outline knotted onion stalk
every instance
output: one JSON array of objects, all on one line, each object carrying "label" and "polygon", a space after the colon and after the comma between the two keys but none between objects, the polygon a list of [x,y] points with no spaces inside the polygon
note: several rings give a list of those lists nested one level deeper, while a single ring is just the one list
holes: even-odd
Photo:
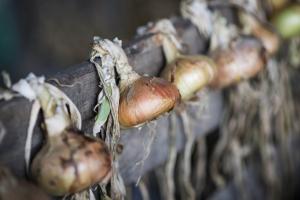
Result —
[{"label": "knotted onion stalk", "polygon": [[50,199],[42,190],[31,183],[28,182],[24,180],[19,180],[6,168],[2,166],[0,168],[0,199],[5,200],[18,200],[22,199],[31,200],[50,200]]},{"label": "knotted onion stalk", "polygon": [[[102,127],[107,121],[110,116],[111,120],[111,126],[107,125],[105,130],[106,142],[110,149],[112,156],[112,166],[113,166],[111,182],[111,195],[113,199],[123,199],[126,194],[125,187],[121,176],[119,172],[117,145],[119,144],[120,134],[120,128],[118,116],[118,111],[120,95],[116,80],[117,79],[115,71],[116,61],[115,57],[111,51],[111,42],[106,39],[102,39],[98,37],[94,37],[94,42],[90,60],[95,66],[97,70],[100,81],[100,85],[102,88],[98,96],[98,102],[97,104],[98,110],[94,126],[93,131],[95,137],[100,131]],[[107,194],[105,186],[102,186],[101,188],[104,198]]]},{"label": "knotted onion stalk", "polygon": [[50,194],[56,196],[60,196],[78,192],[96,183],[105,183],[110,179],[111,173],[111,157],[107,147],[103,141],[86,136],[79,130],[81,122],[76,120],[76,116],[72,115],[76,113],[80,115],[77,109],[63,93],[55,87],[44,82],[44,77],[38,78],[31,74],[25,79],[21,80],[13,86],[13,90],[17,91],[30,99],[36,99],[42,109],[43,117],[44,132],[46,136],[46,141],[42,148],[33,159],[31,166],[31,174],[34,180],[46,191]]}]

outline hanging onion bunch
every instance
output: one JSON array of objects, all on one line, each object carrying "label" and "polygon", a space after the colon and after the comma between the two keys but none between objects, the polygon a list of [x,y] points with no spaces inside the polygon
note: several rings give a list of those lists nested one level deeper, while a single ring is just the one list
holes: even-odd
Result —
[{"label": "hanging onion bunch", "polygon": [[193,97],[199,91],[212,80],[216,72],[216,68],[215,64],[209,57],[202,55],[184,55],[179,52],[182,48],[175,29],[172,23],[168,19],[164,19],[157,22],[148,28],[145,32],[148,33],[156,33],[156,36],[162,45],[167,61],[167,65],[161,73],[161,77],[173,83],[178,89],[180,93],[182,100],[188,100]]},{"label": "hanging onion bunch", "polygon": [[1,166],[0,169],[0,199],[3,200],[18,200],[22,199],[31,200],[50,200],[50,199],[41,189],[30,183],[24,180],[19,180],[14,177],[12,173],[8,169]]},{"label": "hanging onion bunch", "polygon": [[180,99],[180,95],[177,88],[174,85],[163,79],[155,77],[141,76],[135,72],[129,64],[127,57],[125,53],[121,47],[121,43],[117,40],[113,42],[105,39],[106,45],[110,48],[107,48],[111,55],[115,55],[116,65],[116,70],[119,76],[120,80],[119,85],[120,91],[119,114],[119,120],[120,124],[124,127],[130,127],[139,126],[148,121],[153,120],[162,114],[167,112],[173,109],[175,105]]},{"label": "hanging onion bunch", "polygon": [[31,167],[31,173],[34,180],[46,191],[52,195],[59,196],[77,192],[97,183],[105,183],[109,180],[111,173],[111,157],[107,147],[103,141],[90,138],[79,131],[82,121],[76,121],[76,116],[80,115],[74,104],[59,90],[53,86],[44,82],[44,77],[38,78],[31,74],[26,80],[22,79],[12,87],[14,90],[19,92],[32,99],[37,99],[43,112],[44,124],[44,131],[46,135],[46,141],[42,148],[34,158]]}]

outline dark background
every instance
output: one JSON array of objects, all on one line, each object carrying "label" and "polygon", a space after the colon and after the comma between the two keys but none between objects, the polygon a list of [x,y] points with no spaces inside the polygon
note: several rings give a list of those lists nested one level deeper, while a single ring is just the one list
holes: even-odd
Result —
[{"label": "dark background", "polygon": [[49,75],[62,70],[71,65],[80,63],[88,58],[92,39],[95,34],[104,38],[112,38],[117,37],[125,42],[131,39],[134,35],[137,27],[160,18],[167,17],[178,14],[179,4],[180,0],[23,0],[0,0],[0,71],[5,70],[9,72],[14,80],[18,79],[25,76],[30,72],[34,72],[38,75]]}]

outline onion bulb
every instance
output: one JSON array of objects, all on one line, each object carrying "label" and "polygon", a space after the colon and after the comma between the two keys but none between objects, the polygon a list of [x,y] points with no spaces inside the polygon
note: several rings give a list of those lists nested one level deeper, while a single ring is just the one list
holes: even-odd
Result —
[{"label": "onion bulb", "polygon": [[120,78],[119,87],[120,91],[119,112],[118,111],[120,125],[124,128],[139,126],[146,122],[151,121],[155,119],[162,114],[172,110],[180,98],[179,90],[171,83],[161,78],[154,77],[142,76],[136,73],[129,64],[127,57],[124,51],[121,47],[121,44],[119,40],[109,41],[111,40],[104,40],[105,43],[102,44],[102,48],[104,48],[112,54],[116,59],[116,70]]},{"label": "onion bulb", "polygon": [[50,196],[49,198],[42,190],[31,183],[28,182],[24,180],[19,180],[15,177],[13,175],[8,169],[1,166],[0,169],[0,199],[3,200],[18,200],[22,199],[31,200],[50,200]]},{"label": "onion bulb", "polygon": [[265,50],[263,46],[259,40],[253,37],[242,36],[230,42],[229,47],[225,49],[221,48],[214,50],[211,54],[212,59],[214,60],[218,68],[217,73],[215,77],[210,85],[211,87],[220,89],[238,82],[241,80],[250,78],[256,75],[260,71],[261,71],[265,64]]},{"label": "onion bulb", "polygon": [[25,80],[22,80],[14,86],[16,87],[22,83],[28,86],[26,88],[31,91],[32,96],[35,96],[41,106],[43,115],[46,138],[45,143],[34,158],[31,165],[31,174],[33,179],[47,192],[52,195],[57,196],[66,195],[72,193],[78,192],[96,183],[105,183],[109,180],[111,172],[111,157],[108,149],[106,145],[103,141],[91,138],[82,134],[73,123],[70,114],[76,108],[70,108],[69,100],[64,100],[62,92],[53,86],[44,82],[32,75]]},{"label": "onion bulb", "polygon": [[161,77],[169,81],[175,85],[179,90],[182,100],[188,100],[194,96],[196,92],[200,90],[212,80],[216,71],[216,67],[213,60],[205,56],[201,55],[182,55],[180,51],[182,49],[182,45],[178,38],[176,30],[171,21],[166,19],[162,19],[151,26],[144,32],[149,33],[156,33],[156,38],[162,45],[164,53],[166,58],[167,64],[161,73]]},{"label": "onion bulb", "polygon": [[66,129],[64,132],[57,136],[47,138],[47,142],[46,143],[34,159],[31,168],[32,175],[39,185],[50,194],[57,196],[78,192],[94,184],[104,182],[106,183],[109,179],[111,174],[111,158],[108,150],[104,142],[84,136],[76,129]]},{"label": "onion bulb", "polygon": [[272,24],[276,27],[277,31],[281,34],[282,37],[288,39],[296,36],[300,36],[300,4],[293,4],[289,6],[280,11],[273,16],[271,22],[272,20]]},{"label": "onion bulb", "polygon": [[151,120],[156,118],[160,115],[173,109],[173,108],[180,97],[179,94],[178,89],[167,81],[163,79],[154,77],[141,77],[124,89],[121,94],[119,109],[119,121],[122,126],[127,127],[135,126]]},{"label": "onion bulb", "polygon": [[187,100],[191,98],[200,90],[210,82],[214,77],[216,73],[216,66],[213,60],[205,56],[197,55],[199,56],[184,56],[182,55],[177,57],[174,61],[168,64],[163,71],[161,76],[167,80],[175,84],[178,89],[183,100]]},{"label": "onion bulb", "polygon": [[242,9],[239,13],[240,20],[243,25],[247,31],[248,32],[262,41],[264,47],[267,51],[268,55],[274,55],[278,50],[280,45],[280,41],[279,36],[274,32],[276,31],[271,28],[269,24],[261,22],[256,16],[243,10]]}]

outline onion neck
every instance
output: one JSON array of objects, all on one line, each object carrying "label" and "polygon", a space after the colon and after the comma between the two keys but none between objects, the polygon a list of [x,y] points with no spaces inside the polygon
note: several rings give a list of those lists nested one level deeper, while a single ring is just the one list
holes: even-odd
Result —
[{"label": "onion neck", "polygon": [[48,137],[54,136],[62,134],[65,129],[70,126],[70,119],[66,111],[63,107],[65,105],[58,105],[57,99],[51,95],[48,89],[45,85],[38,85],[36,88],[37,93],[37,97],[39,101],[43,111],[44,120],[47,132]]},{"label": "onion neck", "polygon": [[133,70],[131,66],[127,63],[122,63],[124,64],[117,64],[116,67],[117,73],[119,74],[120,80],[119,86],[120,90],[120,93],[124,91],[126,87],[127,87],[133,83],[138,79],[140,78],[140,75]]},{"label": "onion neck", "polygon": [[163,49],[166,59],[167,64],[169,64],[173,62],[174,60],[180,56],[180,52],[179,51],[176,47],[175,45],[169,38],[165,37],[164,36],[162,43]]}]

